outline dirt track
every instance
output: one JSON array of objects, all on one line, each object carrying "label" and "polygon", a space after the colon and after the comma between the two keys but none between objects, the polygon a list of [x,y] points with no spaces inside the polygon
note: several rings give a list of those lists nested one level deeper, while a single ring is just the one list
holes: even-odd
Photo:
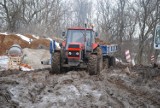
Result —
[{"label": "dirt track", "polygon": [[142,66],[142,67],[139,66],[128,69],[124,67],[117,66],[116,68],[111,67],[110,69],[104,69],[100,75],[90,76],[84,71],[70,71],[70,72],[58,75],[51,75],[48,70],[44,70],[33,72],[26,72],[8,71],[0,73],[0,104],[2,108],[11,107],[17,107],[28,108],[30,107],[35,108],[39,107],[40,108],[55,108],[68,107],[66,108],[75,107],[86,107],[86,108],[90,107],[123,108],[133,108],[137,107],[142,108],[160,108],[160,75],[159,77],[160,70]]}]

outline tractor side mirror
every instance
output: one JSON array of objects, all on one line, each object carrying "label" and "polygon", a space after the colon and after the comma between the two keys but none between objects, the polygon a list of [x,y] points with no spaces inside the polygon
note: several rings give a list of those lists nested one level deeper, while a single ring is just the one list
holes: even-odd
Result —
[{"label": "tractor side mirror", "polygon": [[98,33],[96,32],[95,31],[95,36],[98,37]]},{"label": "tractor side mirror", "polygon": [[65,36],[65,32],[62,32],[62,36],[64,37]]}]

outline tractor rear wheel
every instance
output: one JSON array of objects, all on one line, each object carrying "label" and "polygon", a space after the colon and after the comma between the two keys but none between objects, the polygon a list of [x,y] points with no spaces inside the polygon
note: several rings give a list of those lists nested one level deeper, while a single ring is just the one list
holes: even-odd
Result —
[{"label": "tractor rear wheel", "polygon": [[109,68],[109,58],[105,58],[103,62],[103,67],[107,69]]},{"label": "tractor rear wheel", "polygon": [[115,58],[116,57],[110,57],[110,66],[115,66],[116,63]]},{"label": "tractor rear wheel", "polygon": [[103,70],[103,60],[102,51],[99,47],[98,49],[98,53],[97,58],[98,56],[97,65],[97,71],[98,69],[97,74],[101,73],[99,72]]},{"label": "tractor rear wheel", "polygon": [[99,74],[103,69],[103,57],[101,55],[99,58],[98,56],[98,60],[97,63],[98,61],[97,66],[98,64],[97,71],[98,71],[97,74]]},{"label": "tractor rear wheel", "polygon": [[61,56],[60,52],[55,52],[52,56],[51,70],[51,71],[52,74],[56,73],[60,73],[61,71]]},{"label": "tractor rear wheel", "polygon": [[88,60],[88,71],[90,75],[96,75],[98,71],[97,64],[98,62],[97,55],[93,54],[91,54]]}]

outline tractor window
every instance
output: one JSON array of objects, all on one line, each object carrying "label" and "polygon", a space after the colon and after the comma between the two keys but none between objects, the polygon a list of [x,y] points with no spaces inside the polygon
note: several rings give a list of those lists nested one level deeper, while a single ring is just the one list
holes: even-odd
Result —
[{"label": "tractor window", "polygon": [[[68,30],[67,37],[67,42],[68,44],[72,42],[79,42],[84,44],[85,34],[85,30]],[[89,30],[87,31],[86,32],[86,40],[89,45],[91,42],[91,37],[92,35],[90,30]]]}]

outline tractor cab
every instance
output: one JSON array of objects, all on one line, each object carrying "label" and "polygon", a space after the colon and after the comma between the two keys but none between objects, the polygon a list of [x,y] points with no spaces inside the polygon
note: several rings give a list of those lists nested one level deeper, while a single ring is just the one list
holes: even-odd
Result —
[{"label": "tractor cab", "polygon": [[72,47],[77,46],[79,45],[83,50],[86,49],[86,51],[91,51],[92,49],[92,43],[95,43],[94,36],[94,31],[92,29],[78,28],[68,28],[66,36],[66,51],[71,45]]}]

